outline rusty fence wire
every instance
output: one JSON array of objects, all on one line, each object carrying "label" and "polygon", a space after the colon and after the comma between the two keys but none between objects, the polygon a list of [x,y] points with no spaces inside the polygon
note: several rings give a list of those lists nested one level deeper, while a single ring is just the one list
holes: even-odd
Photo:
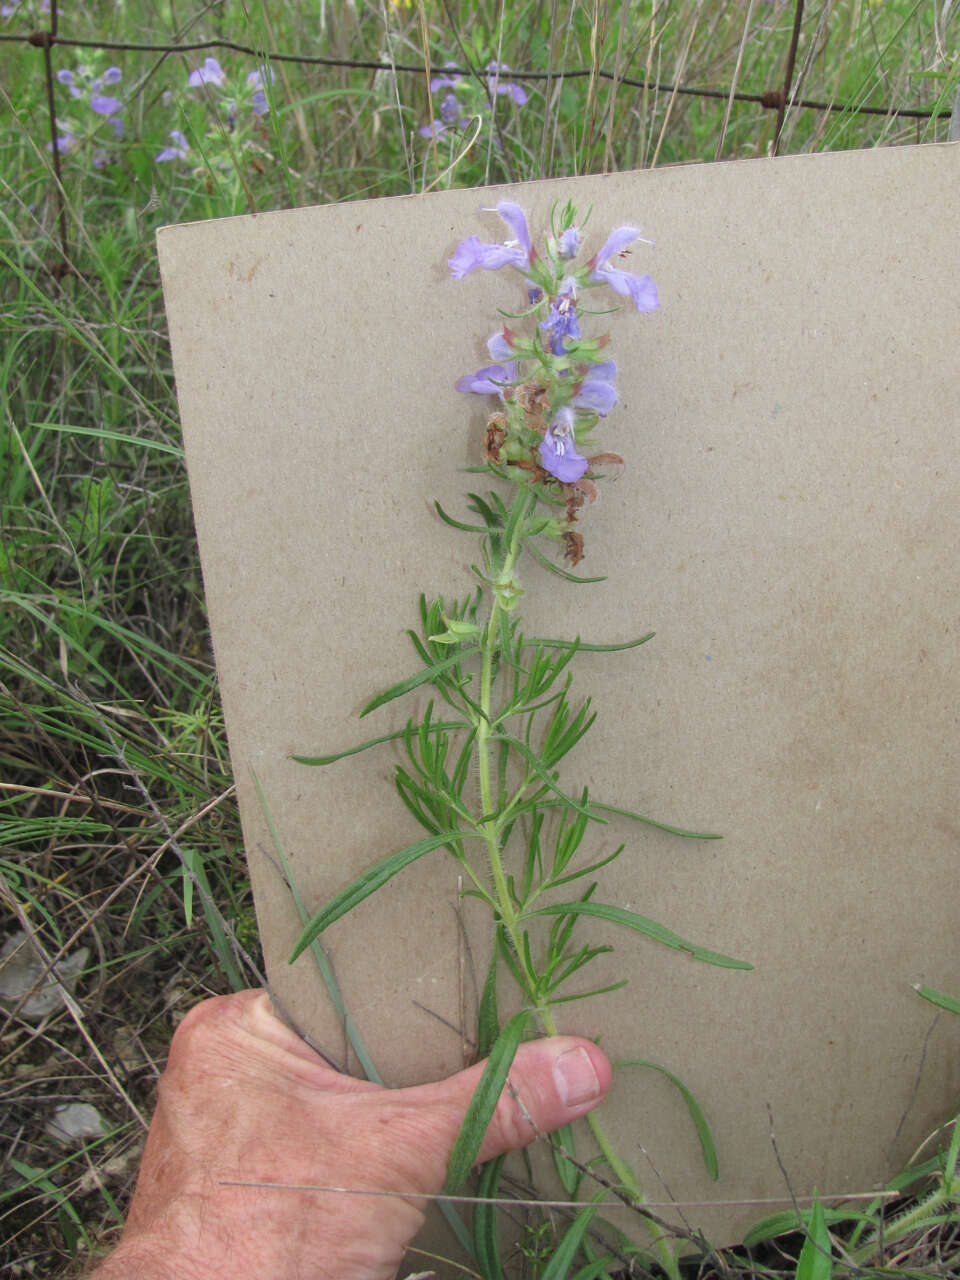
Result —
[{"label": "rusty fence wire", "polygon": [[[57,277],[71,273],[67,212],[61,162],[62,139],[57,119],[54,53],[57,48],[120,53],[140,53],[158,56],[158,66],[170,56],[226,51],[248,56],[259,65],[277,63],[344,71],[366,71],[408,76],[430,83],[430,61],[415,63],[378,59],[346,58],[254,46],[222,37],[168,42],[94,40],[75,38],[60,32],[58,0],[49,0],[48,25],[28,32],[0,32],[0,45],[38,51],[42,55],[51,162],[60,242],[58,260],[51,268]],[[836,101],[805,97],[795,91],[794,73],[804,11],[804,0],[795,0],[791,35],[783,60],[783,81],[760,92],[741,91],[735,84],[724,88],[698,86],[650,76],[630,76],[598,66],[555,67],[548,70],[509,70],[510,82],[550,85],[563,81],[603,82],[666,95],[755,105],[777,115],[771,153],[777,155],[788,110],[879,117],[889,120],[913,120],[919,122],[948,121],[951,140],[960,135],[960,90],[956,92],[952,105],[917,106]],[[444,64],[444,75],[475,78],[490,96],[487,70],[464,61]]]}]

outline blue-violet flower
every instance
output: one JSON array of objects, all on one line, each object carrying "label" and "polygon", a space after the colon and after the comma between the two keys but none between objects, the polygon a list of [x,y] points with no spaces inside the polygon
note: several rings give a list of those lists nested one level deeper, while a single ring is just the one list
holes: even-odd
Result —
[{"label": "blue-violet flower", "polygon": [[659,298],[655,284],[648,275],[641,277],[609,265],[609,260],[624,251],[628,245],[640,237],[641,233],[637,228],[622,227],[615,230],[593,260],[593,269],[589,279],[593,282],[608,284],[616,293],[632,298],[638,312],[649,312],[659,307]]},{"label": "blue-violet flower", "polygon": [[588,466],[588,460],[577,451],[574,433],[574,413],[570,407],[564,407],[557,412],[539,447],[540,455],[543,467],[561,483],[574,483],[584,475]]}]

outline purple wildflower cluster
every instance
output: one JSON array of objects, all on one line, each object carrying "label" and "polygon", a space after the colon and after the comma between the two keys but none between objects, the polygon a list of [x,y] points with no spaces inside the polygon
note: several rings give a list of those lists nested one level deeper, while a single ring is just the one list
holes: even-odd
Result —
[{"label": "purple wildflower cluster", "polygon": [[[201,65],[190,71],[187,80],[187,88],[225,90],[226,126],[231,132],[236,127],[239,111],[249,109],[257,118],[262,118],[269,113],[268,86],[274,83],[275,75],[271,67],[264,65],[250,72],[246,77],[239,95],[239,102],[229,97],[228,75],[215,57],[207,56]],[[174,129],[168,134],[169,144],[155,156],[155,162],[160,163],[188,160],[190,151],[189,143],[182,131]]]},{"label": "purple wildflower cluster", "polygon": [[[123,104],[111,91],[122,79],[121,69],[113,65],[101,74],[95,75],[86,65],[80,65],[74,70],[63,68],[56,73],[56,80],[68,90],[70,97],[88,110],[108,123],[116,140],[122,139],[125,132],[125,123],[121,114]],[[81,133],[72,122],[57,119],[57,151],[62,154],[70,151],[79,143]],[[98,168],[106,162],[106,153],[98,150],[94,156],[94,163]],[[52,150],[53,143],[47,143],[47,149]]]},{"label": "purple wildflower cluster", "polygon": [[582,557],[582,538],[568,529],[584,501],[594,501],[597,489],[589,473],[595,468],[623,462],[617,454],[580,452],[593,446],[587,436],[617,403],[616,364],[602,356],[609,338],[585,338],[581,330],[583,293],[603,285],[631,301],[638,312],[650,312],[660,306],[656,287],[648,275],[638,276],[619,265],[629,246],[642,237],[639,229],[625,225],[613,231],[599,251],[581,265],[575,264],[582,245],[582,227],[570,202],[556,216],[542,256],[534,249],[523,210],[514,203],[502,201],[494,208],[510,230],[511,238],[502,243],[483,243],[474,235],[461,242],[448,262],[453,278],[461,279],[478,269],[495,270],[510,265],[527,281],[528,309],[524,314],[537,320],[532,336],[525,337],[503,326],[486,343],[494,363],[460,379],[456,386],[461,392],[499,396],[502,408],[489,419],[486,438],[486,460],[514,482],[562,486],[568,525],[546,531],[566,542],[568,558],[575,563]]},{"label": "purple wildflower cluster", "polygon": [[[0,19],[7,20],[20,12],[23,6],[21,0],[11,0],[11,2],[0,5]],[[27,6],[28,9],[32,7],[41,13],[49,13],[50,9],[50,0],[41,0],[33,6]]]},{"label": "purple wildflower cluster", "polygon": [[[465,129],[469,123],[470,115],[477,112],[461,104],[461,97],[475,95],[481,86],[475,79],[465,80],[463,75],[455,70],[455,64],[447,63],[447,73],[431,80],[430,89],[433,94],[446,90],[440,102],[436,119],[430,124],[422,126],[419,131],[422,136],[439,138],[452,129]],[[520,84],[501,80],[500,75],[508,69],[494,60],[486,66],[486,85],[490,98],[507,95],[517,107],[523,107],[527,101],[527,94]]]}]

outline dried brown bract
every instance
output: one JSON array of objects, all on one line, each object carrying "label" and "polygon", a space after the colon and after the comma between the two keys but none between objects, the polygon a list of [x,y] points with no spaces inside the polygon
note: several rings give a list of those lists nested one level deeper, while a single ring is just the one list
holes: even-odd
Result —
[{"label": "dried brown bract", "polygon": [[[516,388],[515,393],[516,400],[524,410],[529,417],[542,420],[543,413],[549,406],[548,388],[544,383],[537,381],[531,381]],[[530,423],[540,429],[546,430],[545,423],[542,428],[536,423]]]},{"label": "dried brown bract", "polygon": [[494,413],[489,418],[486,430],[485,441],[485,461],[498,465],[501,461],[501,450],[506,440],[507,434],[507,419],[503,413]]},{"label": "dried brown bract", "polygon": [[580,533],[573,531],[567,531],[562,534],[564,545],[564,559],[575,567],[584,557],[584,539]]}]

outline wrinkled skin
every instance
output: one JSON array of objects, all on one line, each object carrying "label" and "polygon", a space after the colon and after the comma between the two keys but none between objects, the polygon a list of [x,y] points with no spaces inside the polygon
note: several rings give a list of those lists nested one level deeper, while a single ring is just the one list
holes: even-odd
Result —
[{"label": "wrinkled skin", "polygon": [[[129,1216],[119,1246],[89,1280],[373,1280],[392,1280],[403,1261],[404,1248],[422,1224],[425,1201],[419,1197],[369,1197],[221,1185],[226,1180],[251,1180],[430,1193],[441,1191],[447,1163],[466,1107],[482,1071],[482,1063],[438,1083],[393,1091],[334,1072],[275,1015],[264,992],[251,991],[204,1001],[185,1018],[174,1037]],[[589,1041],[559,1036],[522,1045],[480,1153],[482,1161],[528,1144],[535,1136],[582,1116],[601,1100],[610,1084],[611,1068],[603,1052]],[[420,1270],[412,1256],[405,1269]]]}]

